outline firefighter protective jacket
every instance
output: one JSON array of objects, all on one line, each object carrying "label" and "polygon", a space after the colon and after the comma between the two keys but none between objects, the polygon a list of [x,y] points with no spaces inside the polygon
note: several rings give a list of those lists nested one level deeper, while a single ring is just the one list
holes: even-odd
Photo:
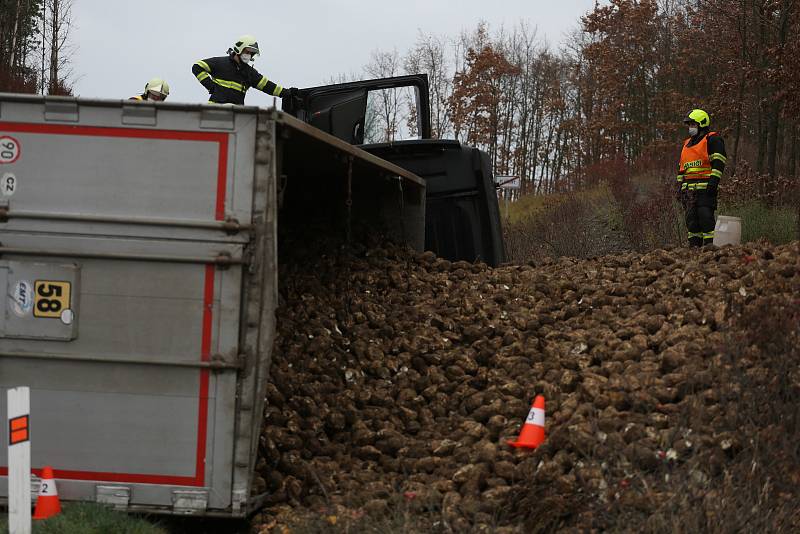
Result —
[{"label": "firefighter protective jacket", "polygon": [[721,178],[727,161],[723,139],[714,132],[701,132],[695,136],[685,140],[681,155],[677,180],[681,190],[695,191],[700,190],[713,189],[716,193],[716,188]]},{"label": "firefighter protective jacket", "polygon": [[282,87],[269,80],[249,65],[241,62],[237,63],[232,56],[220,56],[197,61],[192,68],[192,72],[198,80],[210,93],[209,102],[224,104],[232,104],[243,105],[246,92],[251,86],[270,95],[280,97],[284,91]]}]

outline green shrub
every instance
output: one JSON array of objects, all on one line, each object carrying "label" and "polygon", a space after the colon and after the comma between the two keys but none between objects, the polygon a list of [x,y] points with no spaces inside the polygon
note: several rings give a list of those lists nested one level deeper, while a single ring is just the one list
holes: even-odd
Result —
[{"label": "green shrub", "polygon": [[524,195],[513,201],[507,201],[501,197],[499,200],[499,206],[503,220],[509,223],[516,223],[526,219],[532,216],[537,212],[545,208],[545,203],[548,197],[544,195],[536,195],[531,194]]},{"label": "green shrub", "polygon": [[760,201],[754,200],[720,206],[717,215],[724,215],[742,218],[742,242],[746,243],[764,239],[775,245],[785,244],[797,239],[797,212],[788,207],[771,207]]}]

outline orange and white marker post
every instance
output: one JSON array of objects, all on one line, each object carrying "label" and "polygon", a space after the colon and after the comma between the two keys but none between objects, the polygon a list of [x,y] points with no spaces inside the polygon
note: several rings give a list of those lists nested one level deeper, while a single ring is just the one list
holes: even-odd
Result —
[{"label": "orange and white marker post", "polygon": [[30,393],[28,387],[16,387],[8,390],[7,395],[9,440],[8,449],[9,518],[9,534],[31,534],[31,470],[30,447]]}]

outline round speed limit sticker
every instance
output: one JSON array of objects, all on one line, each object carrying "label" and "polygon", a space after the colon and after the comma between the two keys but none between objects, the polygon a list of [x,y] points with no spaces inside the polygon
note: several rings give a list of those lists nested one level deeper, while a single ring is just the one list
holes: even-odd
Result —
[{"label": "round speed limit sticker", "polygon": [[18,160],[21,154],[21,148],[19,143],[15,138],[8,136],[0,136],[0,164],[8,164],[13,163]]}]

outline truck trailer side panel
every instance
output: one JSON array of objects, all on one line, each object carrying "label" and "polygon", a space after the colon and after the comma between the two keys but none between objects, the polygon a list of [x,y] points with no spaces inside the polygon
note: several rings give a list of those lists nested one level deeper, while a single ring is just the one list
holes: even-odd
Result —
[{"label": "truck trailer side panel", "polygon": [[[15,174],[17,190],[5,199],[9,217],[0,234],[1,266],[6,268],[7,288],[28,288],[33,298],[23,307],[7,301],[5,327],[0,340],[0,385],[31,385],[34,416],[32,432],[33,466],[52,465],[56,470],[63,499],[102,499],[100,486],[117,485],[129,494],[129,503],[172,507],[188,491],[195,490],[197,510],[230,508],[238,350],[242,268],[228,268],[216,258],[240,262],[248,237],[243,231],[230,235],[220,228],[226,219],[251,220],[255,115],[243,115],[229,132],[201,131],[202,114],[159,109],[154,126],[124,126],[127,106],[79,106],[73,100],[74,120],[48,120],[48,103],[3,104],[0,130],[20,145],[21,157],[8,169]],[[58,287],[70,297],[62,303],[42,296]],[[0,475],[6,473],[4,451],[0,453]],[[58,315],[39,312],[60,307]]]},{"label": "truck trailer side panel", "polygon": [[[309,167],[299,162],[313,160],[319,184],[338,183],[346,199],[329,195],[322,203],[345,206],[348,216],[363,213],[390,217],[385,226],[412,230],[406,241],[420,249],[424,238],[424,183],[420,178],[273,110],[170,104],[146,104],[0,94],[0,138],[13,140],[18,158],[0,165],[0,174],[13,177],[14,191],[0,196],[0,284],[7,292],[0,305],[0,415],[5,415],[5,389],[26,384],[32,390],[32,463],[36,474],[46,464],[54,468],[62,499],[113,503],[120,508],[177,513],[244,515],[258,500],[252,493],[252,473],[256,459],[277,303],[277,228],[281,182],[300,190]],[[0,503],[7,497],[7,460],[5,447],[0,448]],[[369,201],[360,201],[359,191],[370,191]]]}]

